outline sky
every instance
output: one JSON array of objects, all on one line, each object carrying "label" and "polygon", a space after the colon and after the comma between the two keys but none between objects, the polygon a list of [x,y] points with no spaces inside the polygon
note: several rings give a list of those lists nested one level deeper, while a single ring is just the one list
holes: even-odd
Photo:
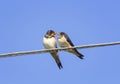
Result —
[{"label": "sky", "polygon": [[[47,30],[51,29],[57,32],[66,32],[69,36],[74,44],[77,46],[90,44],[94,44],[110,42],[115,42],[120,41],[120,0],[58,0],[1,0],[0,3],[0,39],[1,37],[0,44],[0,54],[7,53],[23,51],[39,50],[44,49],[42,42],[42,40]],[[70,53],[62,51],[59,52],[59,56],[61,61],[64,68],[59,70],[52,56],[48,53],[28,55],[13,57],[0,58],[0,84],[120,84],[120,44],[115,46],[100,47],[85,49],[79,49],[78,51],[84,55],[84,59],[82,61],[74,55]]]}]

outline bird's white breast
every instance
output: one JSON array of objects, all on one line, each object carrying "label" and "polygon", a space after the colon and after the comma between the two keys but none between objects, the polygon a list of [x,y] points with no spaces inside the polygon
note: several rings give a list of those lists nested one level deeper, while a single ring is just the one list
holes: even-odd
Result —
[{"label": "bird's white breast", "polygon": [[71,47],[71,45],[69,44],[64,36],[60,37],[62,38],[58,38],[58,42],[61,48],[62,47]]},{"label": "bird's white breast", "polygon": [[45,38],[44,36],[43,40],[43,44],[46,49],[52,48],[56,48],[56,39],[54,37],[50,38]]}]

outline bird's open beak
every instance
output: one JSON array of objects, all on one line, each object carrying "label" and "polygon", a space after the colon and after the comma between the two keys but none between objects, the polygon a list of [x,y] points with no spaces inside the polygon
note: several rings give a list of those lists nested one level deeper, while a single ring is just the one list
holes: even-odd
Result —
[{"label": "bird's open beak", "polygon": [[58,33],[54,32],[54,36],[55,35]]},{"label": "bird's open beak", "polygon": [[55,32],[53,33],[52,33],[51,37],[56,37],[54,36],[58,33]]}]

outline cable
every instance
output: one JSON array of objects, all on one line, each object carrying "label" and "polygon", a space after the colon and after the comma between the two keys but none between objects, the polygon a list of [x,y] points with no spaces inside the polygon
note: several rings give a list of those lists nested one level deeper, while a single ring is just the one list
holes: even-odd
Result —
[{"label": "cable", "polygon": [[79,46],[70,47],[68,48],[69,47],[63,48],[59,48],[49,49],[35,50],[29,51],[15,52],[10,53],[0,54],[0,57],[7,57],[20,56],[32,54],[39,54],[48,52],[56,50],[62,51],[63,50],[72,49],[76,48],[77,49],[83,49],[97,47],[110,46],[116,45],[120,45],[120,42],[108,42],[110,43],[105,43],[95,44],[91,44]]}]

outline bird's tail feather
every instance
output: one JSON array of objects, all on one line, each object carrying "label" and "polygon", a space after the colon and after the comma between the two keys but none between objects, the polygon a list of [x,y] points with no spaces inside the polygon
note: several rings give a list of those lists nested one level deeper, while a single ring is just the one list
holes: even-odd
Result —
[{"label": "bird's tail feather", "polygon": [[74,54],[78,56],[80,59],[85,59],[83,57],[85,56],[80,53],[75,49],[75,50]]},{"label": "bird's tail feather", "polygon": [[62,64],[57,53],[51,53],[51,54],[55,60],[59,69],[63,68]]}]

